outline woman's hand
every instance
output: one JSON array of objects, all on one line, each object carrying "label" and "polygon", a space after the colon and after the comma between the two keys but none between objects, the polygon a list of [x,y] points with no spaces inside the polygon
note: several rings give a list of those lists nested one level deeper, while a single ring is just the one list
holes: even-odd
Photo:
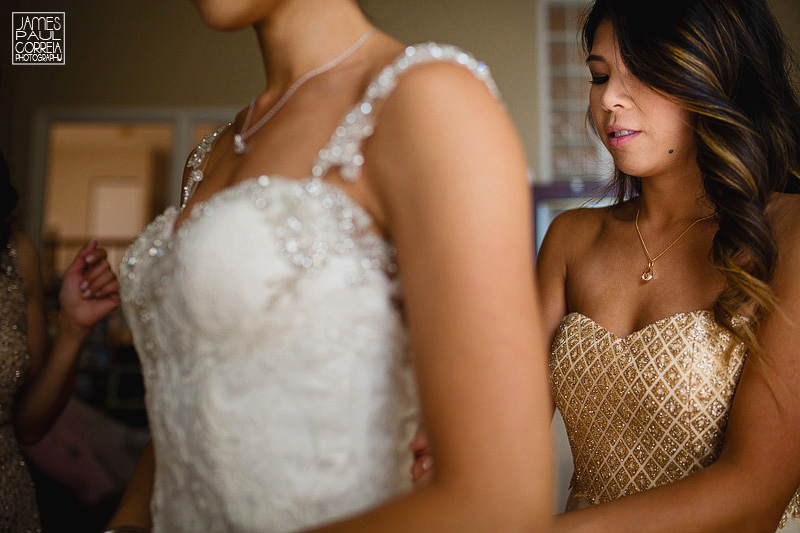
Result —
[{"label": "woman's hand", "polygon": [[15,408],[14,424],[19,440],[26,444],[34,444],[49,430],[70,397],[83,346],[94,325],[117,307],[120,302],[118,283],[106,259],[106,251],[92,241],[79,252],[64,274],[59,299],[61,310],[58,331],[51,345],[47,333],[47,322],[44,310],[44,292],[36,249],[30,240],[18,233],[17,238],[21,272],[26,290],[27,333],[30,352],[30,363],[25,378],[25,384],[18,397]]},{"label": "woman's hand", "polygon": [[120,302],[118,281],[107,260],[107,253],[105,249],[98,246],[96,241],[92,240],[79,252],[64,274],[59,298],[62,315],[62,325],[85,331],[91,330],[92,326],[116,308]]},{"label": "woman's hand", "polygon": [[415,489],[420,490],[429,485],[433,476],[433,456],[429,446],[428,438],[422,425],[420,425],[414,437],[408,446],[412,452],[414,459],[411,469],[411,474]]}]

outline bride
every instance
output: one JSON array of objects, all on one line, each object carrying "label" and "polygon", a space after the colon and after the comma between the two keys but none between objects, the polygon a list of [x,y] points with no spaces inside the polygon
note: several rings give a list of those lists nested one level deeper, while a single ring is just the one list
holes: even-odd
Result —
[{"label": "bride", "polygon": [[[112,531],[284,531],[323,526],[321,531],[521,531],[547,527],[551,484],[545,363],[529,354],[544,351],[533,287],[529,195],[522,149],[486,67],[456,47],[425,44],[408,47],[371,27],[354,0],[195,0],[204,22],[223,31],[253,26],[261,48],[268,86],[229,124],[206,138],[187,160],[182,206],[168,209],[144,230],[124,258],[121,272],[123,303],[143,365],[153,442],[144,455],[110,527]],[[424,491],[409,492],[407,443],[422,418],[439,459],[436,480]]]}]

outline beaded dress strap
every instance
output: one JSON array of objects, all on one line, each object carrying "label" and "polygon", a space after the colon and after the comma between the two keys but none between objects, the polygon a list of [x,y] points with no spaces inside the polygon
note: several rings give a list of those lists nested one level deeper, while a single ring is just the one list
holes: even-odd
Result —
[{"label": "beaded dress strap", "polygon": [[368,86],[362,99],[347,112],[328,143],[319,153],[312,168],[312,179],[322,179],[332,167],[340,167],[340,175],[345,181],[353,182],[359,179],[364,160],[361,144],[374,133],[376,118],[374,112],[376,102],[385,99],[393,92],[402,73],[415,65],[435,61],[456,63],[463,66],[472,72],[477,78],[485,83],[494,97],[499,100],[499,92],[486,64],[477,60],[470,54],[453,45],[445,45],[429,42],[408,47],[393,63],[384,67]]},{"label": "beaded dress strap", "polygon": [[187,168],[191,169],[182,190],[180,209],[181,213],[193,195],[199,183],[203,180],[204,174],[203,168],[208,153],[210,153],[217,139],[222,132],[233,123],[229,122],[210,134],[204,136],[201,142],[192,152],[186,164]]}]

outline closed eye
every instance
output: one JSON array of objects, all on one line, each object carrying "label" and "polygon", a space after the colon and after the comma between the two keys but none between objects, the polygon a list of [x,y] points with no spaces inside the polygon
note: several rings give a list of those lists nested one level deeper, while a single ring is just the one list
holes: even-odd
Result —
[{"label": "closed eye", "polygon": [[603,84],[607,82],[610,76],[604,75],[600,76],[592,76],[591,80],[589,82],[590,84],[595,85],[599,85]]}]

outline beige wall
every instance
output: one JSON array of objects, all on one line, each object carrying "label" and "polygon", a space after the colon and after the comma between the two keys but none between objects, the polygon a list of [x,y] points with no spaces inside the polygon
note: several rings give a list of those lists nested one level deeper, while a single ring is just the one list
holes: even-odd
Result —
[{"label": "beige wall", "polygon": [[533,160],[538,157],[538,99],[536,30],[537,2],[530,0],[392,0],[363,0],[366,10],[382,28],[406,42],[417,42],[431,40],[458,45],[488,64],[522,137],[529,159]]},{"label": "beige wall", "polygon": [[772,8],[774,13],[789,41],[795,53],[800,55],[800,0],[767,0]]},{"label": "beige wall", "polygon": [[[36,230],[41,213],[41,176],[30,176],[32,118],[35,111],[47,107],[108,107],[241,106],[265,84],[251,30],[226,35],[205,28],[188,0],[9,0],[0,14],[0,46],[10,41],[10,11],[64,11],[66,15],[66,66],[10,66],[10,56],[3,54],[0,93],[0,147],[10,162],[15,179],[27,201],[22,221]],[[536,41],[537,0],[364,0],[365,6],[378,24],[405,41],[435,40],[460,45],[488,63],[525,143],[529,159],[538,160],[539,125]],[[800,0],[769,0],[796,50],[800,51]]]}]

